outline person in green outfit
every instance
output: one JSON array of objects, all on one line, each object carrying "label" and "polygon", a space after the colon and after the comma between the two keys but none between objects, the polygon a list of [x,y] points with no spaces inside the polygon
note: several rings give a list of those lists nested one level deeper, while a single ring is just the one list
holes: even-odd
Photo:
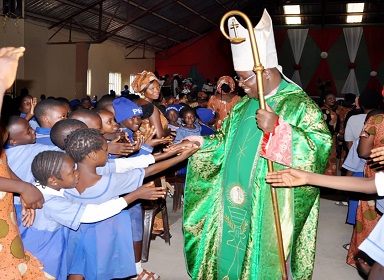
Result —
[{"label": "person in green outfit", "polygon": [[[234,106],[216,134],[206,137],[191,136],[189,140],[199,141],[202,147],[189,159],[185,192],[183,225],[185,241],[185,254],[188,272],[193,279],[218,279],[222,280],[243,279],[281,279],[277,240],[269,185],[264,181],[268,171],[267,159],[273,160],[274,170],[281,170],[287,166],[317,173],[323,173],[329,156],[332,140],[319,108],[306,94],[302,89],[284,76],[278,63],[271,19],[265,10],[262,18],[254,29],[261,63],[264,67],[263,78],[267,106],[265,110],[259,109],[258,91],[255,74],[252,70],[254,66],[248,32],[233,18],[228,19],[230,37],[246,37],[245,42],[237,44],[231,43],[234,67],[239,78],[239,84],[247,94]],[[303,188],[287,189],[277,189],[285,255],[290,279],[311,279],[314,264],[315,246],[319,205],[319,189],[308,186]]]}]

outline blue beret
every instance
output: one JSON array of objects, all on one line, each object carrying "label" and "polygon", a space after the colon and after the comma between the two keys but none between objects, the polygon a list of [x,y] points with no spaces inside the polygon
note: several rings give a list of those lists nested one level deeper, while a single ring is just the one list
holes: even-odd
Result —
[{"label": "blue beret", "polygon": [[80,100],[78,99],[73,99],[75,100],[71,100],[69,103],[71,107],[73,107],[80,104]]},{"label": "blue beret", "polygon": [[215,116],[215,112],[213,110],[205,108],[198,108],[196,111],[197,114],[199,118],[202,122],[206,124],[210,122]]},{"label": "blue beret", "polygon": [[130,100],[124,97],[120,97],[120,98],[115,99],[112,104],[114,108],[115,112],[115,118],[118,123],[120,123],[125,120],[129,118],[131,118],[135,116],[142,116],[143,114],[142,108]]}]

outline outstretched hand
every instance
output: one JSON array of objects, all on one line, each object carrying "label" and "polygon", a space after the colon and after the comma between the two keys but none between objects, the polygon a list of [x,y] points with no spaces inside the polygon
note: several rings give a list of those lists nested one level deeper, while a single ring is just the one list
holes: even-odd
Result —
[{"label": "outstretched hand", "polygon": [[143,138],[139,137],[136,142],[121,143],[117,142],[119,141],[121,136],[110,142],[108,144],[108,151],[110,154],[117,155],[121,155],[126,156],[139,150],[143,142]]},{"label": "outstretched hand", "polygon": [[[200,146],[198,142],[194,142],[190,143],[188,142],[190,141],[184,141],[180,143],[181,145],[181,151],[179,155],[177,155],[185,159],[189,158],[192,155],[200,149]],[[185,143],[186,142],[187,142],[189,143]]]},{"label": "outstretched hand", "polygon": [[173,142],[173,138],[172,136],[168,136],[160,138],[156,138],[156,130],[152,125],[150,133],[146,136],[148,137],[146,139],[144,135],[145,140],[145,144],[151,147],[155,147],[161,144],[169,144]]},{"label": "outstretched hand", "polygon": [[142,199],[151,200],[156,200],[159,198],[164,198],[165,194],[166,194],[166,190],[165,190],[161,187],[155,187],[155,186],[153,181],[150,182],[145,184],[138,188],[135,192],[137,192],[138,197]]},{"label": "outstretched hand", "polygon": [[304,171],[296,169],[290,168],[282,170],[273,172],[269,172],[266,177],[266,181],[274,187],[292,187],[296,186],[307,185],[308,183],[307,179],[306,178],[308,173]]}]

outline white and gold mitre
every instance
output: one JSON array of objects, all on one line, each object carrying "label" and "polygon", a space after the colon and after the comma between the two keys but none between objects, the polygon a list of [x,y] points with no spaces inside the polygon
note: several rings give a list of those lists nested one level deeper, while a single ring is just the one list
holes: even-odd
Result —
[{"label": "white and gold mitre", "polygon": [[[253,28],[257,44],[260,62],[264,67],[265,69],[270,68],[278,67],[278,62],[271,17],[265,9],[259,23]],[[228,21],[229,37],[236,37],[245,38],[245,41],[238,43],[231,42],[231,46],[234,68],[237,71],[247,71],[252,70],[254,66],[254,62],[248,29],[244,28],[237,20],[235,17],[231,17]]]}]

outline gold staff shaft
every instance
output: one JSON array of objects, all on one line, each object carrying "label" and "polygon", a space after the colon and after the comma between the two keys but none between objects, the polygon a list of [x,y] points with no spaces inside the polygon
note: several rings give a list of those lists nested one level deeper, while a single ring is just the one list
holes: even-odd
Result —
[{"label": "gold staff shaft", "polygon": [[[258,93],[260,104],[260,108],[265,110],[266,106],[265,107],[264,88],[262,79],[262,75],[264,68],[260,62],[256,40],[255,35],[253,31],[253,26],[249,18],[242,11],[233,10],[226,13],[222,18],[220,24],[220,29],[224,36],[229,40],[234,43],[240,43],[246,40],[243,38],[232,38],[226,34],[224,25],[227,18],[231,16],[237,15],[243,18],[246,22],[250,38],[251,47],[254,60],[254,66],[253,70],[256,74],[257,81]],[[274,215],[277,237],[281,270],[282,272],[282,279],[287,280],[287,273],[285,260],[283,243],[278,204],[276,189],[271,186],[271,192]],[[273,166],[272,161],[268,160],[268,171],[271,172],[273,171]],[[236,28],[235,33],[236,35]]]}]

